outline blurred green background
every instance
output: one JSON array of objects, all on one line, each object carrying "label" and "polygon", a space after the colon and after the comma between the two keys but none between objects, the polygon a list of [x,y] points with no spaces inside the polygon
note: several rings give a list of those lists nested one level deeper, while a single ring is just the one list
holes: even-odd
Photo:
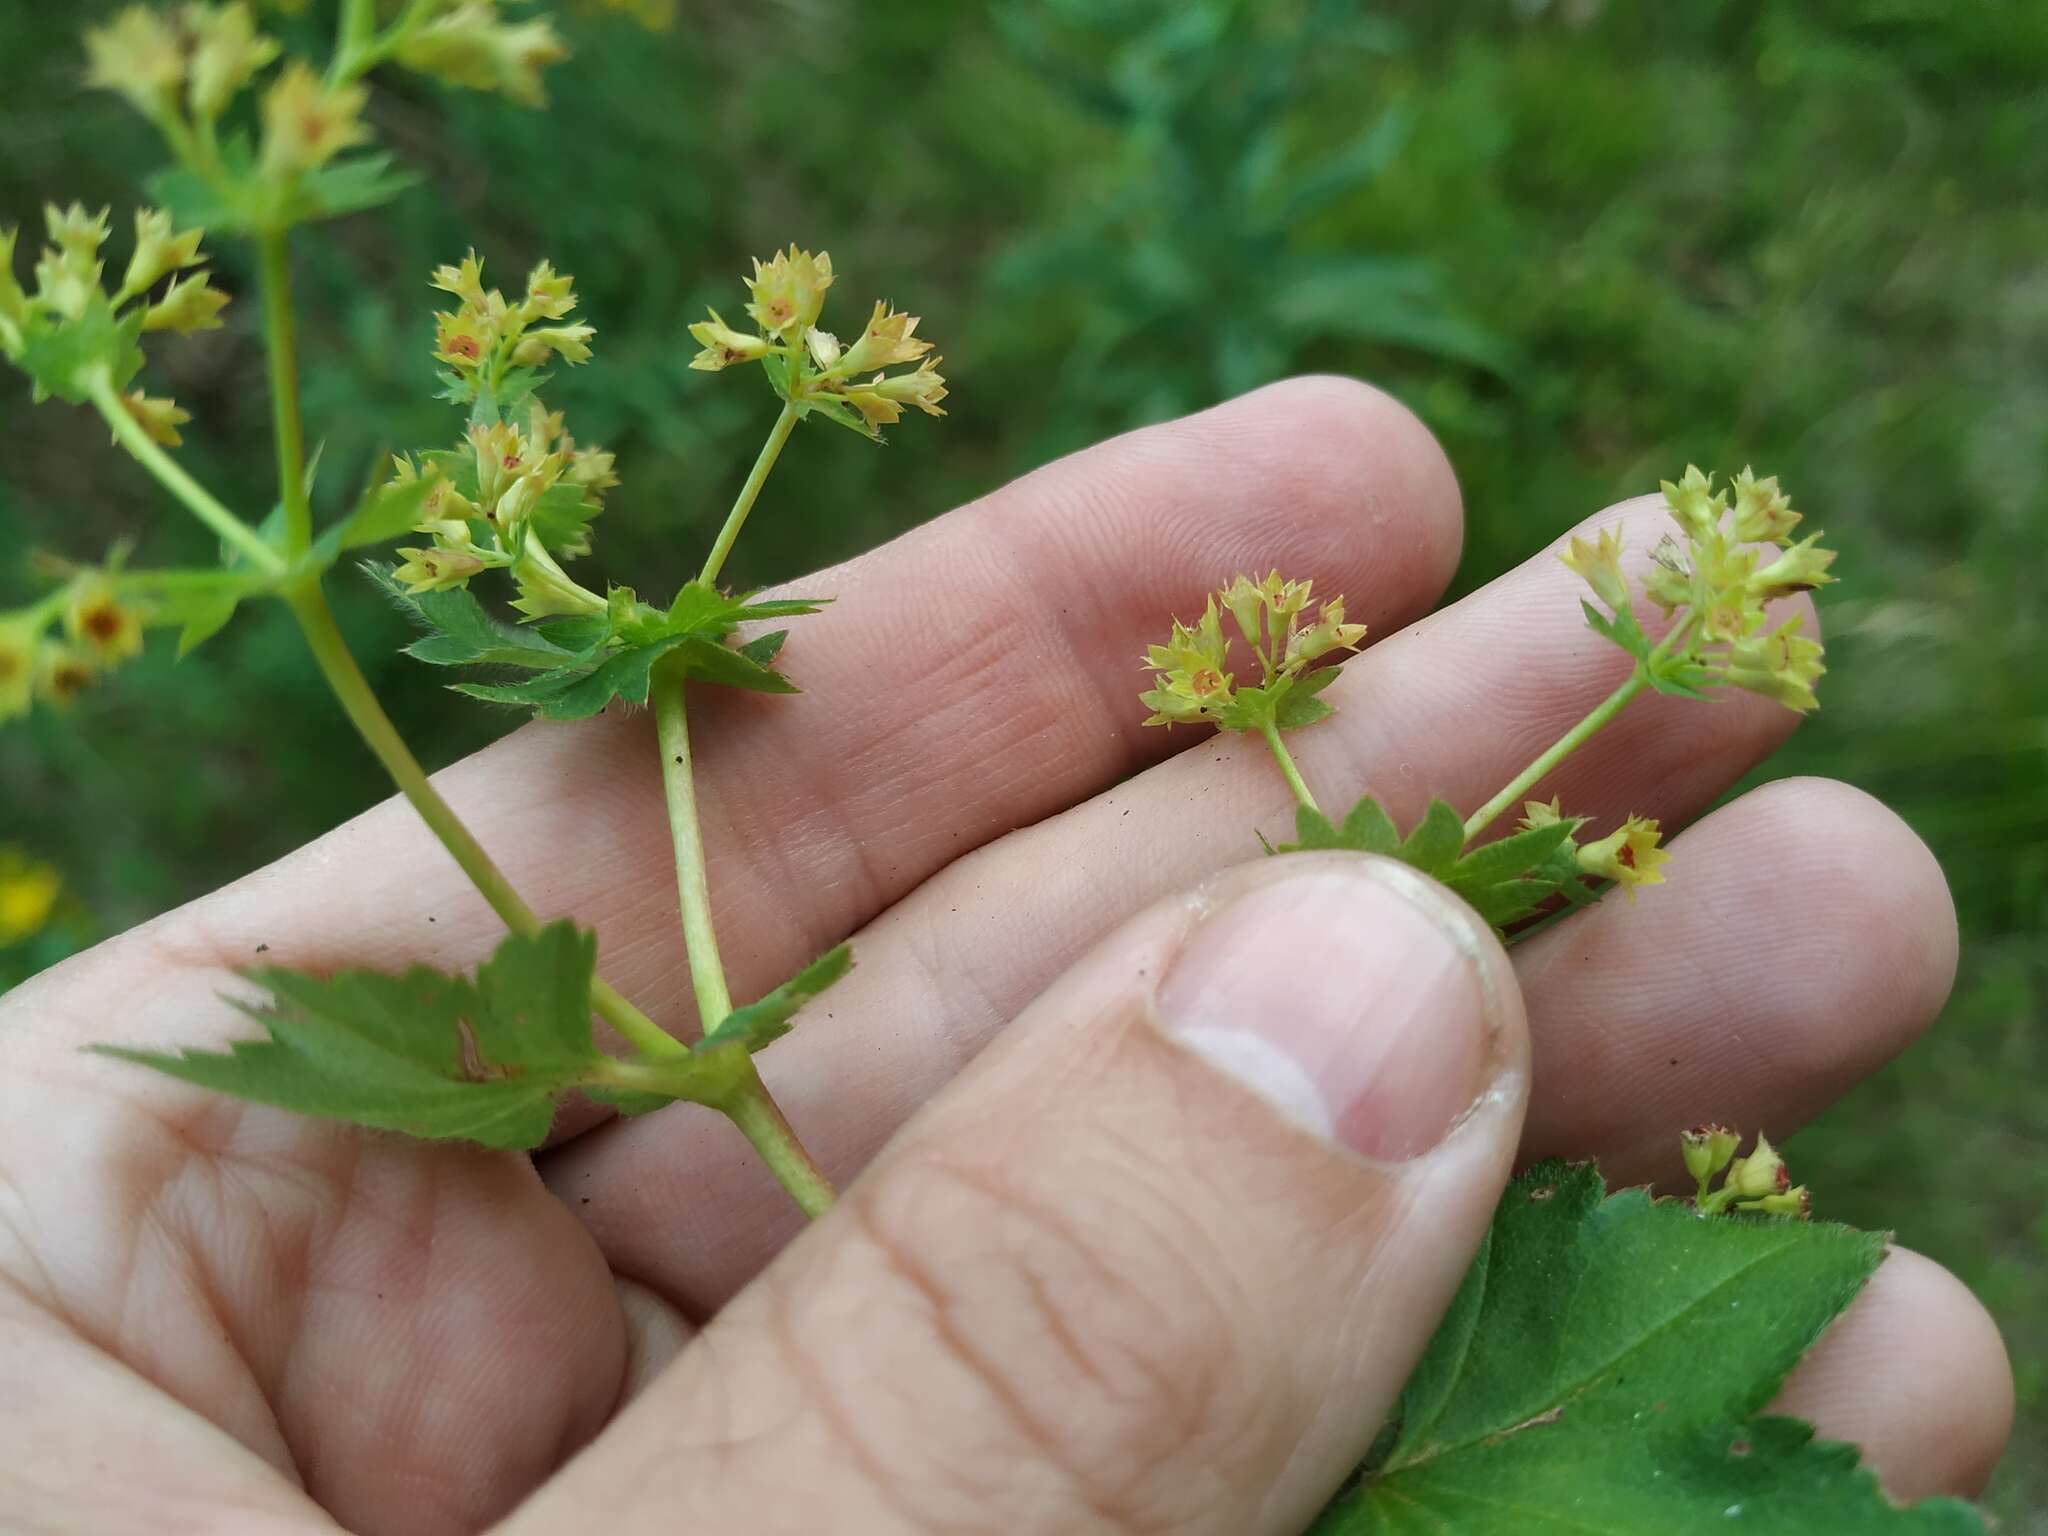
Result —
[{"label": "blurred green background", "polygon": [[[451,423],[430,397],[424,272],[474,242],[507,278],[545,252],[577,275],[601,359],[555,391],[580,436],[617,448],[626,482],[600,525],[600,565],[656,588],[692,569],[770,415],[765,391],[708,385],[681,330],[711,300],[732,311],[743,257],[791,238],[828,246],[860,290],[915,301],[958,383],[944,430],[903,429],[884,455],[847,433],[807,433],[730,575],[764,582],[840,558],[1069,448],[1305,368],[1354,372],[1395,390],[1433,426],[1459,469],[1471,521],[1460,589],[1487,580],[1583,515],[1684,465],[1769,467],[1848,553],[1829,599],[1827,705],[1769,771],[1832,773],[1901,810],[1943,857],[1961,910],[1966,949],[1956,1000],[1934,1035],[1796,1139],[1792,1158],[1828,1214],[1896,1231],[1967,1278],[2000,1317],[2019,1368],[2023,1419],[1993,1499],[2010,1532],[2048,1533],[2048,791],[2048,6],[1913,0],[1661,5],[1251,0],[684,4],[659,36],[592,5],[562,19],[579,56],[553,73],[547,115],[394,76],[373,107],[380,136],[430,175],[433,188],[300,242],[310,415],[336,503],[383,447],[439,441]],[[73,710],[0,733],[0,855],[54,866],[66,891],[38,934],[0,949],[0,984],[273,858],[384,794],[282,618],[259,609],[183,667],[158,650]],[[81,92],[76,30],[110,5],[0,8],[0,224],[34,224],[47,196],[126,206],[158,158],[149,135],[118,101]],[[0,390],[0,547],[48,546],[87,556],[138,529],[144,561],[206,556],[81,411],[38,411],[17,381]],[[185,458],[239,506],[268,505],[267,424],[251,305],[224,331],[156,348],[153,384],[196,412]],[[426,670],[392,657],[399,621],[367,588],[337,582],[344,622],[403,727],[432,767],[506,729],[508,716],[452,702]],[[0,606],[28,590],[19,568],[0,571]]]}]

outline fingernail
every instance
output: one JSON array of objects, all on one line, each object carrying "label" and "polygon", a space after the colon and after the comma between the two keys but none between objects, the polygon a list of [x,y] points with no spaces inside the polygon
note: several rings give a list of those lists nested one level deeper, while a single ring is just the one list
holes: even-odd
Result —
[{"label": "fingernail", "polygon": [[1255,888],[1204,918],[1192,931],[1157,996],[1165,1031],[1314,1131],[1373,1159],[1398,1162],[1434,1148],[1487,1089],[1494,1061],[1492,1007],[1478,934],[1439,904],[1448,899],[1399,866],[1311,864],[1300,873]]}]

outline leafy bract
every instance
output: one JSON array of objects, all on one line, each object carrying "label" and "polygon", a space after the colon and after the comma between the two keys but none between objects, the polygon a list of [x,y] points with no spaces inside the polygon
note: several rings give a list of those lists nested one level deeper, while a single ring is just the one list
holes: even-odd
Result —
[{"label": "leafy bract", "polygon": [[1280,853],[1325,849],[1343,849],[1397,858],[1438,880],[1471,904],[1497,931],[1530,917],[1558,896],[1574,905],[1587,905],[1598,898],[1585,884],[1573,851],[1572,835],[1581,822],[1571,817],[1518,831],[1466,852],[1462,820],[1447,802],[1433,799],[1420,823],[1403,839],[1385,809],[1367,795],[1338,824],[1305,806],[1297,812],[1297,841],[1273,850]]},{"label": "leafy bract", "polygon": [[265,1028],[266,1038],[235,1041],[227,1050],[166,1053],[107,1046],[93,1048],[213,1090],[295,1111],[428,1138],[464,1139],[504,1148],[534,1147],[548,1133],[556,1095],[604,1068],[590,1026],[589,997],[595,957],[594,936],[562,921],[529,936],[511,936],[472,979],[417,966],[399,975],[351,969],[323,978],[276,967],[244,973],[271,995],[264,1002],[238,1005]]},{"label": "leafy bract", "polygon": [[743,623],[818,612],[819,602],[802,599],[754,601],[720,592],[702,581],[686,584],[666,611],[640,602],[629,589],[614,588],[605,613],[552,618],[535,625],[510,625],[491,617],[465,588],[410,594],[384,571],[372,572],[429,632],[405,649],[417,659],[438,665],[513,667],[531,675],[506,681],[451,684],[469,697],[530,708],[541,719],[572,720],[596,714],[616,699],[637,707],[647,703],[657,662],[666,673],[759,692],[794,693],[798,688],[772,666],[787,631],[775,631],[735,646],[729,637]]},{"label": "leafy bract", "polygon": [[1830,1321],[1853,1299],[1883,1257],[1885,1238],[1839,1226],[1780,1218],[1702,1219],[1687,1202],[1654,1200],[1640,1188],[1608,1196],[1596,1169],[1550,1161],[1531,1169],[1507,1189],[1479,1255],[1362,1470],[1313,1526],[1311,1536],[1449,1532],[1464,1536],[1688,1536],[1741,1531],[1781,1536],[1983,1536],[1983,1519],[1965,1503],[1936,1499],[1906,1510],[1890,1505],[1851,1447],[1816,1442],[1804,1423],[1757,1416]]},{"label": "leafy bract", "polygon": [[793,1018],[803,1006],[838,980],[852,967],[851,947],[843,944],[818,958],[793,978],[754,1003],[734,1010],[700,1041],[699,1050],[737,1044],[752,1054],[789,1032]]},{"label": "leafy bract", "polygon": [[260,173],[253,144],[246,134],[233,134],[221,143],[219,172],[206,175],[185,167],[169,168],[148,180],[152,200],[176,214],[179,224],[206,228],[216,236],[258,234],[360,211],[385,204],[423,180],[418,174],[400,169],[390,153],[370,152],[349,156],[305,173],[288,183],[269,178]]}]

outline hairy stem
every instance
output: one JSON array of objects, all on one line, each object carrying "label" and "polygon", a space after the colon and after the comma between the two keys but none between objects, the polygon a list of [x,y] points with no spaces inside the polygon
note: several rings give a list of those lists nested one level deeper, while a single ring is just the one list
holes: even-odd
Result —
[{"label": "hairy stem", "polygon": [[287,563],[255,530],[236,516],[186,472],[137,422],[122,402],[108,375],[101,369],[86,381],[89,399],[109,425],[116,439],[178,500],[221,539],[238,550],[259,569],[273,576],[285,574]]},{"label": "hairy stem", "polygon": [[1285,744],[1277,724],[1269,720],[1261,724],[1261,732],[1300,806],[1321,815],[1320,808],[1299,772],[1297,765]]},{"label": "hairy stem", "polygon": [[731,509],[703,566],[699,579],[707,584],[715,582],[762,488],[797,420],[795,404],[785,403]]},{"label": "hairy stem", "polygon": [[[318,583],[309,583],[289,593],[286,598],[320,669],[356,729],[403,794],[497,914],[514,934],[531,935],[540,929],[540,921],[430,781],[381,706],[348,649]],[[592,1008],[628,1041],[649,1056],[676,1056],[688,1049],[600,978],[592,984]]]},{"label": "hairy stem", "polygon": [[279,500],[283,509],[287,553],[294,558],[305,551],[311,543],[311,518],[305,476],[305,458],[288,250],[284,232],[275,230],[258,238],[265,343],[269,367],[275,449],[279,480]]},{"label": "hairy stem", "polygon": [[734,1122],[781,1185],[808,1217],[816,1218],[830,1208],[836,1197],[833,1186],[814,1162],[749,1062],[748,1076],[740,1090],[716,1106]]},{"label": "hairy stem", "polygon": [[688,734],[683,669],[657,664],[652,691],[668,818],[672,833],[681,919],[702,1030],[709,1033],[733,1010],[724,974],[712,914]]}]

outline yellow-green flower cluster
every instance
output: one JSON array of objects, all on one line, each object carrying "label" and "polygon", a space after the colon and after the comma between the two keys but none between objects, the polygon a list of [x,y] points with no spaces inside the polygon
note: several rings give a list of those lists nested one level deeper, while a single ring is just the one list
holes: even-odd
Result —
[{"label": "yellow-green flower cluster", "polygon": [[[1580,871],[1590,876],[1615,882],[1633,900],[1638,887],[1665,883],[1662,867],[1671,857],[1662,847],[1659,821],[1630,814],[1608,837],[1573,848]],[[1559,801],[1555,798],[1548,802],[1527,801],[1520,826],[1528,831],[1564,820]]]},{"label": "yellow-green flower cluster", "polygon": [[88,573],[34,608],[0,615],[0,722],[27,713],[36,700],[60,708],[68,706],[101,676],[142,651],[145,613],[119,599],[112,583],[102,574]]},{"label": "yellow-green flower cluster", "polygon": [[[861,334],[849,345],[818,326],[827,293],[835,277],[829,253],[802,251],[793,245],[767,262],[754,260],[745,311],[758,329],[752,333],[734,328],[716,311],[689,329],[702,349],[689,366],[710,372],[757,361],[766,364],[778,392],[805,414],[814,410],[870,436],[899,420],[907,406],[938,417],[947,391],[930,342],[915,335],[920,320],[877,301]],[[914,363],[911,371],[891,373],[886,370]]]},{"label": "yellow-green flower cluster", "polygon": [[[0,229],[0,352],[30,372],[39,399],[51,393],[80,397],[88,370],[102,370],[117,388],[125,388],[142,361],[136,342],[142,334],[163,331],[185,333],[218,328],[227,296],[211,286],[208,271],[199,267],[201,230],[177,230],[169,214],[149,208],[136,212],[133,250],[118,287],[110,295],[103,286],[110,209],[91,213],[75,202],[67,208],[46,207],[48,241],[34,267],[34,289],[24,290],[14,272],[15,229]],[[172,402],[134,391],[123,402],[154,439],[172,446],[179,442],[177,427],[190,418]]]},{"label": "yellow-green flower cluster", "polygon": [[[1811,1212],[1807,1187],[1793,1185],[1785,1161],[1760,1131],[1751,1154],[1737,1158],[1741,1137],[1726,1126],[1707,1124],[1681,1133],[1681,1154],[1688,1173],[1697,1181],[1696,1206],[1705,1215],[1730,1210],[1807,1218]],[[1726,1170],[1721,1189],[1710,1189],[1715,1177]]]},{"label": "yellow-green flower cluster", "polygon": [[[1822,644],[1804,634],[1803,618],[1796,614],[1771,628],[1765,609],[1770,602],[1829,583],[1835,552],[1820,546],[1820,533],[1793,538],[1802,519],[1774,477],[1759,479],[1747,467],[1723,488],[1694,466],[1677,482],[1664,482],[1661,490],[1684,539],[1666,536],[1653,551],[1642,591],[1672,620],[1674,640],[1659,651],[1698,664],[1700,681],[1739,687],[1773,699],[1800,713],[1816,707],[1815,685],[1824,671]],[[1622,545],[1618,530],[1608,530],[1591,542],[1575,536],[1562,558],[1618,617],[1629,611],[1629,585],[1621,567]]]},{"label": "yellow-green flower cluster", "polygon": [[604,493],[619,483],[612,453],[576,444],[559,412],[550,412],[533,393],[533,367],[557,357],[573,364],[589,359],[593,329],[570,319],[576,304],[572,278],[542,261],[528,276],[524,298],[516,305],[482,283],[482,263],[473,252],[459,265],[436,268],[430,284],[462,300],[456,311],[436,315],[434,357],[447,366],[451,397],[463,402],[524,398],[525,418],[501,417],[496,408],[471,423],[460,450],[394,459],[393,488],[426,481],[415,531],[431,536],[431,546],[404,548],[394,578],[414,593],[462,586],[485,569],[508,569],[521,593],[514,606],[533,616],[604,611],[605,600],[568,577],[558,561],[590,552],[589,521],[602,511]]},{"label": "yellow-green flower cluster", "polygon": [[569,320],[577,303],[572,279],[543,261],[528,274],[523,300],[511,304],[499,289],[483,287],[481,261],[472,250],[458,266],[441,266],[432,273],[430,285],[462,301],[455,311],[436,314],[435,356],[468,388],[472,400],[479,389],[497,389],[510,369],[539,367],[557,357],[574,366],[590,360],[593,327]]},{"label": "yellow-green flower cluster", "polygon": [[1258,720],[1240,715],[1240,693],[1229,660],[1230,644],[1221,622],[1226,611],[1259,667],[1258,691],[1295,683],[1317,661],[1338,650],[1355,648],[1366,633],[1366,625],[1346,622],[1342,595],[1321,604],[1313,623],[1303,623],[1311,599],[1312,583],[1287,581],[1275,570],[1260,582],[1241,574],[1207,599],[1201,619],[1192,627],[1175,620],[1167,644],[1148,647],[1141,664],[1155,674],[1154,687],[1139,696],[1152,713],[1144,724],[1169,726],[1206,720],[1229,729],[1254,729]]}]

